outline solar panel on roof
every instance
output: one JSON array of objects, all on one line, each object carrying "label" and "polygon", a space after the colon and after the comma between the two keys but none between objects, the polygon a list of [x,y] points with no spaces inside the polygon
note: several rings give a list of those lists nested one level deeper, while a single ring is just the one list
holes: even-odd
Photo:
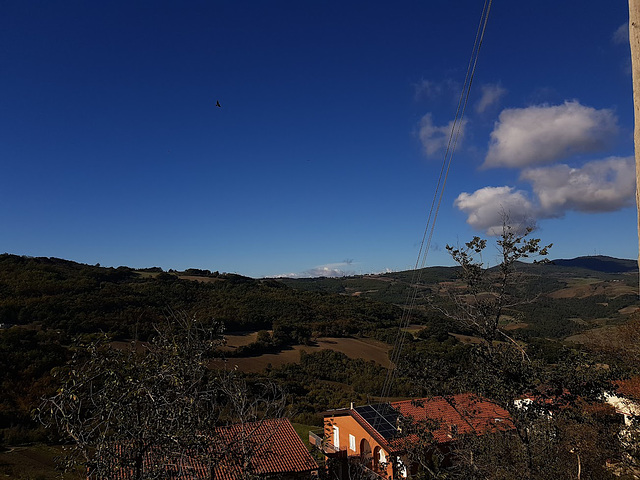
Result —
[{"label": "solar panel on roof", "polygon": [[384,438],[389,440],[396,436],[398,432],[398,419],[400,416],[399,412],[393,408],[390,404],[375,404],[373,405],[368,405],[355,407],[356,412]]}]

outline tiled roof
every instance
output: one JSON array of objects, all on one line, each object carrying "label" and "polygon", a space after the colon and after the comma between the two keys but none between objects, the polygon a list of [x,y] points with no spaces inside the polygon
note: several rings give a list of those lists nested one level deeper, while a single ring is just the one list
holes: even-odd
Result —
[{"label": "tiled roof", "polygon": [[497,405],[476,395],[470,394],[461,394],[444,397],[435,397],[417,400],[410,400],[395,402],[390,404],[395,408],[405,417],[409,417],[415,422],[428,420],[435,422],[438,427],[431,431],[435,440],[440,443],[445,443],[452,440],[454,432],[459,435],[472,434],[479,435],[500,430],[507,430],[513,427],[509,413]]},{"label": "tiled roof", "polygon": [[627,380],[619,380],[615,382],[618,386],[617,393],[625,397],[635,400],[640,400],[640,376],[636,376],[631,378]]},{"label": "tiled roof", "polygon": [[[253,463],[253,473],[257,475],[267,475],[282,474],[291,472],[300,473],[309,472],[318,469],[318,465],[310,454],[288,419],[284,418],[265,421],[257,424],[233,425],[220,430],[221,436],[233,439],[246,437],[247,433],[250,434],[252,443],[255,447],[255,453],[252,459]],[[242,466],[224,460],[215,466],[213,478],[217,480],[235,480],[240,477]]]},{"label": "tiled roof", "polygon": [[[431,430],[435,441],[439,443],[451,442],[455,435],[474,434],[479,435],[491,432],[509,430],[513,428],[513,424],[507,411],[493,403],[476,395],[470,394],[460,394],[444,397],[436,397],[394,402],[390,404],[397,411],[399,415],[416,423],[428,420],[434,424]],[[343,415],[347,414],[351,416],[381,444],[386,446],[389,451],[399,451],[404,450],[406,443],[417,439],[412,435],[402,435],[399,430],[397,438],[387,438],[377,431],[375,417],[372,424],[368,421],[355,409],[345,409],[332,412],[324,412],[329,416]]]},{"label": "tiled roof", "polygon": [[[165,475],[161,478],[187,480],[235,480],[241,478],[241,471],[251,468],[253,475],[273,476],[291,473],[307,473],[318,469],[318,465],[310,454],[288,419],[282,418],[218,428],[215,436],[219,443],[220,439],[228,450],[221,460],[214,462],[213,473],[204,460],[194,455],[189,455],[170,461],[154,455],[153,450],[146,455],[144,461],[145,469],[160,465]],[[115,480],[128,480],[133,478],[133,471],[131,467],[116,469],[109,478]],[[250,467],[232,461],[239,456],[233,454],[245,450],[253,451],[250,457]],[[215,443],[210,452],[216,453]]]}]

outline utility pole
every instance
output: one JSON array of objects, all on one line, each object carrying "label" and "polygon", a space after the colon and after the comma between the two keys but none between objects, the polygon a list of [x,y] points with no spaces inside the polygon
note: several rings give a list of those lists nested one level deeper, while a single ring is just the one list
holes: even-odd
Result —
[{"label": "utility pole", "polygon": [[[636,168],[636,204],[638,212],[638,243],[639,247],[638,260],[638,264],[640,269],[640,172],[640,0],[629,0],[629,37],[631,53],[634,113],[635,124],[634,133],[635,160]],[[639,294],[640,292],[640,276],[639,278]]]}]

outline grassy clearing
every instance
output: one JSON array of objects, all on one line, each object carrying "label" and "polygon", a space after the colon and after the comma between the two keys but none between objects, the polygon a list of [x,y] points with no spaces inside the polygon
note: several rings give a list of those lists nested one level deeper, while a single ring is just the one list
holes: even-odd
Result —
[{"label": "grassy clearing", "polygon": [[[230,333],[225,333],[224,335],[226,343],[222,350],[233,350],[241,346],[245,346],[251,344],[257,340],[258,332],[240,333],[236,334]],[[273,331],[268,331],[271,333]]]},{"label": "grassy clearing", "polygon": [[459,341],[465,344],[479,344],[483,342],[481,338],[473,336],[466,335],[453,333],[449,332],[449,336],[450,335],[454,337]]},{"label": "grassy clearing", "polygon": [[322,430],[322,426],[304,425],[306,424],[295,423],[291,422],[294,428],[300,437],[307,448],[311,447],[310,446],[309,441],[309,431],[317,432],[318,430]]},{"label": "grassy clearing", "polygon": [[60,457],[63,454],[62,447],[58,446],[34,445],[33,446],[15,447],[6,452],[0,453],[0,478],[8,478],[18,480],[59,480],[62,478],[65,480],[77,480],[87,478],[79,473],[73,474],[72,473],[66,474],[62,477],[61,472],[56,469],[56,457]]},{"label": "grassy clearing", "polygon": [[621,282],[617,281],[603,281],[596,279],[573,279],[567,283],[568,287],[550,293],[549,297],[558,299],[565,298],[583,298],[595,295],[603,295],[609,297],[616,297],[622,295],[632,294],[636,293],[636,288],[628,286]]},{"label": "grassy clearing", "polygon": [[303,345],[296,345],[290,349],[275,353],[264,354],[256,357],[241,357],[228,359],[227,364],[231,366],[237,365],[239,370],[247,372],[261,372],[270,365],[276,367],[289,363],[298,363],[300,358],[300,351],[312,353],[327,349],[341,352],[351,358],[360,358],[368,361],[372,360],[388,368],[389,364],[388,351],[393,347],[389,344],[373,339],[322,337],[317,339],[316,345],[311,346]]},{"label": "grassy clearing", "polygon": [[579,334],[570,336],[565,339],[566,342],[571,343],[587,345],[592,345],[607,344],[613,347],[624,344],[625,340],[623,332],[619,326],[606,325],[601,327],[588,330]]},{"label": "grassy clearing", "polygon": [[566,284],[567,282],[567,287],[573,287],[578,286],[589,285],[601,282],[603,280],[596,278],[591,278],[589,277],[585,278],[579,277],[575,277],[573,278],[567,279]]},{"label": "grassy clearing", "polygon": [[633,305],[631,306],[625,307],[619,310],[619,313],[625,315],[630,315],[636,312],[640,309],[640,307]]},{"label": "grassy clearing", "polygon": [[423,325],[413,324],[409,324],[407,328],[403,329],[405,331],[411,334],[415,339],[421,330],[422,331],[426,327]]}]

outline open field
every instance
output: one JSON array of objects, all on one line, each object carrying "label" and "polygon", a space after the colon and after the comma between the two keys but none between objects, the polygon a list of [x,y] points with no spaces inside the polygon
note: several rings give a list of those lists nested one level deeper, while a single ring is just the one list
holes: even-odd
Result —
[{"label": "open field", "polygon": [[[374,339],[319,337],[314,345],[297,345],[279,352],[250,357],[237,357],[229,358],[226,362],[227,367],[237,366],[239,370],[249,372],[262,372],[269,364],[274,367],[290,363],[298,363],[300,358],[300,351],[311,353],[327,349],[343,353],[351,358],[360,358],[368,361],[372,360],[381,365],[388,367],[389,363],[388,353],[392,346],[386,343]],[[226,344],[221,351],[232,351],[241,346],[245,346],[257,340],[258,332],[225,334]],[[123,349],[130,348],[132,342],[126,341],[114,341],[110,343],[115,349]],[[407,330],[412,333],[424,327],[416,326],[410,326]],[[143,342],[138,342],[136,348],[141,352],[144,348]]]},{"label": "open field", "polygon": [[632,306],[625,307],[619,310],[619,313],[625,315],[630,315],[640,310],[640,307],[639,307],[635,305],[630,305]]},{"label": "open field", "polygon": [[[592,329],[566,338],[566,342],[577,344],[596,346],[600,346],[612,349],[618,349],[624,346],[629,347],[629,332],[626,325],[606,325],[601,327]],[[640,350],[640,345],[636,345],[636,349]]]},{"label": "open field", "polygon": [[[298,345],[278,353],[271,353],[253,357],[228,358],[227,363],[229,367],[237,365],[239,370],[249,372],[259,372],[264,370],[269,364],[274,367],[280,366],[289,363],[298,363],[300,356],[300,351],[311,353],[327,349],[341,352],[351,358],[360,358],[366,360],[372,360],[386,367],[389,366],[388,351],[393,347],[383,342],[372,339],[322,337],[317,339],[316,345],[309,346],[305,345]],[[241,339],[242,343],[247,341],[246,337]],[[231,336],[235,342],[236,336]],[[228,344],[231,343],[227,337]]]},{"label": "open field", "polygon": [[[56,458],[62,454],[62,448],[58,446],[32,445],[34,446],[15,447],[6,452],[0,453],[0,478],[8,478],[18,480],[46,480],[61,479],[60,472],[56,470]],[[63,476],[64,480],[77,480],[84,477],[78,474],[74,475],[70,473]]]},{"label": "open field", "polygon": [[549,294],[549,297],[557,299],[566,298],[583,298],[595,295],[604,295],[608,297],[614,297],[627,294],[636,294],[636,289],[625,284],[619,281],[599,281],[592,279],[574,279],[574,281],[569,283],[567,287],[556,291]]},{"label": "open field", "polygon": [[482,339],[481,338],[477,337],[449,332],[449,336],[450,335],[456,338],[456,339],[462,343],[467,344],[478,344],[482,343]]},{"label": "open field", "polygon": [[419,332],[423,330],[426,327],[423,325],[415,324],[411,324],[406,328],[404,330],[409,333],[415,338]]},{"label": "open field", "polygon": [[524,322],[513,322],[515,323],[511,323],[504,326],[504,330],[507,331],[511,331],[519,329],[523,329],[529,327],[529,324]]},{"label": "open field", "polygon": [[587,277],[588,278],[580,277],[575,277],[573,278],[567,279],[566,284],[567,282],[567,287],[574,287],[588,285],[596,284],[601,282],[601,280],[597,278],[593,278]]},{"label": "open field", "polygon": [[[224,335],[226,342],[226,346],[221,350],[233,350],[241,346],[245,346],[256,341],[257,340],[258,332],[238,333],[225,333]],[[269,333],[273,333],[270,330]]]}]

